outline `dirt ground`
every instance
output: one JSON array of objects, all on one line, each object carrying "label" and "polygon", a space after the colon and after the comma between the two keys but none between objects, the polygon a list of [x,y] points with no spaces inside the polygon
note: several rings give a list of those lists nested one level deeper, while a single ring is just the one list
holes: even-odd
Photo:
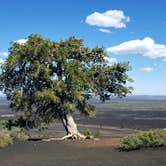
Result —
[{"label": "dirt ground", "polygon": [[119,137],[117,140],[116,138],[110,139],[102,139],[98,141],[88,140],[90,141],[84,142],[63,141],[39,142],[28,141],[22,142],[16,142],[15,144],[4,149],[0,149],[0,166],[166,166],[166,148],[162,147],[163,148],[153,148],[143,149],[135,151],[125,152],[121,152],[116,148],[119,143]]},{"label": "dirt ground", "polygon": [[[114,101],[103,103],[93,103],[96,105],[97,109],[96,113],[97,113],[95,119],[88,119],[81,115],[76,111],[75,118],[76,122],[79,124],[97,125],[101,127],[106,126],[116,127],[123,128],[138,129],[145,130],[149,129],[164,128],[166,127],[166,101],[152,101],[154,100],[144,101],[140,100],[136,101],[126,100],[128,101]],[[9,118],[4,118],[4,115],[12,115],[12,113],[9,108],[7,103],[0,101],[0,120],[3,119],[7,119]]]},{"label": "dirt ground", "polygon": [[[122,137],[134,132],[136,128],[141,130],[155,128],[166,128],[166,102],[162,101],[150,101],[146,102],[138,101],[121,102],[115,102],[97,105],[97,115],[96,119],[86,119],[78,114],[75,115],[75,118],[78,124],[78,129],[82,132],[88,129],[95,132],[95,131],[100,130],[104,138],[102,138],[98,141],[87,140],[87,142],[83,141],[76,141],[78,142],[69,141],[37,142],[33,141],[15,142],[14,145],[8,147],[0,150],[0,166],[166,166],[166,147],[142,149],[134,151],[126,152],[120,152],[117,148],[119,144],[119,137]],[[54,125],[50,125],[47,130],[41,131],[33,130],[32,133],[37,134],[49,135],[56,136],[63,136],[65,133],[62,124],[58,123]],[[0,119],[4,119],[1,115],[11,114],[11,113],[6,104],[2,103],[0,106]]]},{"label": "dirt ground", "polygon": [[93,124],[103,126],[112,126],[122,128],[128,128],[144,130],[161,128],[165,128],[166,126],[166,101],[143,101],[139,100],[141,101],[120,101],[122,102],[115,101],[103,103],[95,103],[97,110],[96,118],[94,119],[88,119],[78,114],[76,114],[75,118],[79,124]]}]

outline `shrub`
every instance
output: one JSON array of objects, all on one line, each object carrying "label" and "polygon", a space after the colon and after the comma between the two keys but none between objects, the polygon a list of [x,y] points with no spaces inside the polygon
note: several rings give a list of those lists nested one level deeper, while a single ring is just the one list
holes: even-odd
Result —
[{"label": "shrub", "polygon": [[121,141],[121,145],[120,148],[121,150],[125,150],[127,151],[132,150],[139,149],[143,147],[151,147],[166,146],[166,130],[162,129],[158,130],[154,130],[144,131],[140,131],[136,133],[135,133],[123,138]]},{"label": "shrub", "polygon": [[86,137],[88,139],[96,137],[100,137],[102,135],[100,130],[98,130],[95,132],[93,132],[88,129],[85,131],[84,130],[84,134]]},{"label": "shrub", "polygon": [[17,119],[2,120],[0,122],[0,130],[2,127],[6,129],[11,130],[12,127],[18,127],[25,128],[26,126],[26,119],[22,116],[21,116]]},{"label": "shrub", "polygon": [[94,135],[94,137],[101,137],[102,133],[100,130],[97,130]]},{"label": "shrub", "polygon": [[13,141],[8,130],[0,130],[0,148],[2,148],[12,144],[13,142]]},{"label": "shrub", "polygon": [[28,133],[25,129],[17,127],[12,127],[11,130],[5,129],[0,129],[0,148],[6,147],[7,146],[11,144],[13,144],[13,140],[27,140],[29,137]]},{"label": "shrub", "polygon": [[0,120],[0,130],[7,128],[6,127],[5,122],[6,124],[6,120]]},{"label": "shrub", "polygon": [[85,132],[84,130],[84,135],[85,135],[87,139],[93,138],[94,137],[92,131],[91,132],[88,128]]},{"label": "shrub", "polygon": [[10,131],[10,136],[15,140],[27,140],[29,137],[28,133],[25,129],[17,127],[12,127],[12,129]]}]

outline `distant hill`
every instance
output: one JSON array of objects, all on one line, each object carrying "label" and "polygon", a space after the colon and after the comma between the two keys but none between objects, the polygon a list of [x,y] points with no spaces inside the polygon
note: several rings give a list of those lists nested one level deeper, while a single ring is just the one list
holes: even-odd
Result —
[{"label": "distant hill", "polygon": [[[131,95],[133,96],[128,96],[121,99],[118,97],[111,97],[110,99],[113,101],[134,101],[132,100],[139,101],[166,101],[166,94],[165,96],[163,95],[164,96],[160,95]],[[99,98],[97,97],[95,97],[90,100],[94,101],[99,101]]]},{"label": "distant hill", "polygon": [[126,99],[133,100],[166,100],[166,95],[133,95],[131,96],[127,96]]}]

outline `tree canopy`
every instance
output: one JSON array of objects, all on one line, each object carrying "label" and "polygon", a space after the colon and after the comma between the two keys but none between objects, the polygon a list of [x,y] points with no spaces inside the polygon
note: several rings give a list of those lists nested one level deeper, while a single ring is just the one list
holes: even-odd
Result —
[{"label": "tree canopy", "polygon": [[47,118],[50,114],[52,118],[59,116],[65,115],[70,112],[71,113],[78,110],[88,116],[93,116],[95,111],[95,106],[87,101],[90,94],[98,96],[104,101],[106,95],[112,95],[121,97],[125,96],[132,91],[132,88],[127,86],[126,83],[132,81],[126,73],[131,70],[128,62],[118,63],[113,65],[109,65],[106,60],[107,54],[104,49],[99,47],[91,48],[87,47],[83,44],[83,40],[73,37],[57,42],[44,38],[39,35],[35,34],[29,36],[24,44],[21,44],[17,42],[13,42],[11,47],[9,50],[9,55],[5,63],[1,68],[0,81],[0,88],[6,95],[12,109],[16,111],[32,112],[40,115],[42,118]]}]

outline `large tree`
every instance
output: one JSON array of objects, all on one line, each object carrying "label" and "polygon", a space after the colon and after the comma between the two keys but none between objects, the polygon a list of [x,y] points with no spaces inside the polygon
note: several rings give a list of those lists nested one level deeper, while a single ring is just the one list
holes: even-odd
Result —
[{"label": "large tree", "polygon": [[77,138],[84,137],[79,132],[73,118],[74,111],[78,110],[87,116],[93,116],[95,112],[95,106],[88,102],[88,98],[90,94],[97,95],[104,101],[106,95],[113,95],[122,97],[131,92],[131,87],[126,86],[126,83],[132,80],[128,77],[127,73],[130,69],[128,62],[109,65],[106,60],[107,55],[103,48],[96,47],[92,49],[84,46],[82,39],[71,37],[69,39],[56,42],[46,39],[39,35],[34,34],[28,37],[26,42],[21,44],[17,42],[13,42],[11,47],[9,50],[9,55],[5,63],[1,68],[0,81],[0,89],[6,94],[7,98],[10,102],[10,107],[15,111],[21,111],[39,115],[41,118],[49,120],[46,118],[51,115],[51,118],[59,117],[63,124],[67,134],[66,138],[70,137]]}]

